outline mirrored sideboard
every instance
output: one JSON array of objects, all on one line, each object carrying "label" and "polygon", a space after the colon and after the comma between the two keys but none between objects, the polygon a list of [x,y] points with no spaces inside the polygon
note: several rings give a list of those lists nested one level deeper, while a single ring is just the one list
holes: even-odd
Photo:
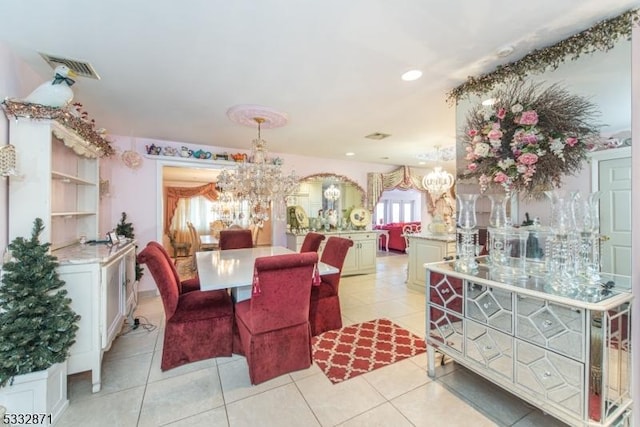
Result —
[{"label": "mirrored sideboard", "polygon": [[435,351],[441,353],[553,416],[571,425],[607,426],[612,425],[630,425],[631,399],[631,306],[632,294],[628,291],[630,277],[612,275],[603,279],[608,286],[585,292],[559,293],[535,276],[511,281],[495,278],[486,264],[481,263],[477,274],[468,274],[455,271],[452,262],[426,264],[427,307],[426,316],[429,376],[435,377]]}]

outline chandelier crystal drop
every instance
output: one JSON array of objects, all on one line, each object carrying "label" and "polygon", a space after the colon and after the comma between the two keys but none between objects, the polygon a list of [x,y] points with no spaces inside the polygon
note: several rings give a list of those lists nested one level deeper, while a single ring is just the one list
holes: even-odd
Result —
[{"label": "chandelier crystal drop", "polygon": [[236,170],[225,169],[219,174],[217,184],[225,194],[235,200],[248,202],[250,210],[250,218],[255,224],[270,219],[270,208],[272,208],[278,219],[284,218],[285,200],[287,196],[296,192],[298,187],[298,178],[293,171],[289,175],[285,175],[282,170],[282,162],[281,158],[269,159],[266,143],[261,137],[261,125],[266,119],[255,116],[254,120],[258,126],[258,138],[253,140],[251,154],[247,162],[238,163]]}]

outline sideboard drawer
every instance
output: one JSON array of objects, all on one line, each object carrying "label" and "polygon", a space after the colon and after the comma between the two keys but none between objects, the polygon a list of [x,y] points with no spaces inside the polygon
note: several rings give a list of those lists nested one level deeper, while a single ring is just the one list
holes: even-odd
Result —
[{"label": "sideboard drawer", "polygon": [[495,328],[510,334],[513,334],[513,293],[504,290],[467,281],[466,283],[465,308],[465,316],[481,323],[489,325]]},{"label": "sideboard drawer", "polygon": [[494,375],[513,381],[513,340],[512,336],[503,333],[469,320],[465,320],[464,326],[465,334],[465,346],[466,358],[479,364],[484,368],[488,369]]},{"label": "sideboard drawer", "polygon": [[525,392],[545,401],[551,402],[563,410],[573,415],[582,418],[584,414],[584,365],[576,361],[558,354],[524,342],[516,341],[516,360],[515,385]]},{"label": "sideboard drawer", "polygon": [[463,351],[463,323],[462,318],[453,313],[447,312],[434,307],[429,308],[429,326],[428,336],[429,344],[433,345],[437,347],[443,345],[461,354]]},{"label": "sideboard drawer", "polygon": [[462,314],[463,301],[463,283],[461,279],[432,272],[430,275],[429,297],[430,303],[455,312],[461,314]]},{"label": "sideboard drawer", "polygon": [[532,297],[517,296],[516,305],[516,336],[530,342],[552,350],[580,361],[585,362],[585,314],[584,310],[574,308]]}]

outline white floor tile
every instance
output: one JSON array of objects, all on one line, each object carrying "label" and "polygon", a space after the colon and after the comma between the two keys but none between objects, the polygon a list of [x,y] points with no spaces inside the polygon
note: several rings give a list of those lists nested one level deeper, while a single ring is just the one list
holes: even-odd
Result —
[{"label": "white floor tile", "polygon": [[317,419],[294,384],[287,384],[226,405],[230,427],[252,427],[256,426],[267,427],[280,427],[319,426]]}]

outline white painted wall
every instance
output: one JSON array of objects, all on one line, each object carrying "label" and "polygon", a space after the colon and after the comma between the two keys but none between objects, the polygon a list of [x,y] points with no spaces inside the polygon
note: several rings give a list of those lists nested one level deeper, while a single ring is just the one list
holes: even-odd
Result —
[{"label": "white painted wall", "polygon": [[[11,98],[18,98],[26,96],[31,90],[41,83],[41,78],[37,75],[20,60],[0,41],[0,99]],[[4,252],[8,244],[8,190],[9,178],[0,178],[0,255]],[[0,113],[0,146],[8,144],[9,140],[9,121],[3,113]]]}]

